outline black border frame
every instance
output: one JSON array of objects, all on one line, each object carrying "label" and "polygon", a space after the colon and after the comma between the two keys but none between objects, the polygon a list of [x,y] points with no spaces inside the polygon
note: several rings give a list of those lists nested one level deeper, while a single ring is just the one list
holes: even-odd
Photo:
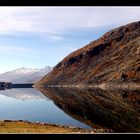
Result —
[{"label": "black border frame", "polygon": [[138,0],[0,0],[0,6],[138,6],[140,5],[140,1]]},{"label": "black border frame", "polygon": [[[100,0],[0,0],[0,7],[3,6],[140,6],[140,1],[138,0]],[[140,139],[140,135],[138,134],[133,134],[129,133],[127,134],[125,133],[121,134],[117,134],[113,133],[115,134],[0,134],[0,138],[3,139],[16,139],[25,140],[29,139],[38,140],[55,139],[60,140],[64,139],[65,140],[75,140],[80,139],[89,140],[106,139],[110,139],[112,140],[113,138],[118,140],[119,139],[126,139],[126,138],[135,140],[136,139]]]}]

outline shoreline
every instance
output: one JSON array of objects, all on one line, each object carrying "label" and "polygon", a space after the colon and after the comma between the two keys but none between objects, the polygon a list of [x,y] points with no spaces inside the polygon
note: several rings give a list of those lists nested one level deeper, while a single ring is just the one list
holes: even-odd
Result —
[{"label": "shoreline", "polygon": [[43,133],[45,134],[49,133],[50,134],[60,133],[64,134],[62,133],[79,134],[88,134],[105,133],[109,133],[113,132],[112,130],[108,129],[87,129],[78,127],[68,126],[57,124],[53,124],[42,122],[33,122],[21,120],[0,120],[0,134],[7,133],[26,133],[24,134],[30,133],[28,134],[33,133],[39,133],[39,134]]},{"label": "shoreline", "polygon": [[100,84],[93,84],[87,85],[87,84],[71,85],[72,84],[68,85],[64,84],[66,85],[49,85],[45,84],[45,85],[38,84],[34,84],[33,87],[38,88],[42,88],[40,87],[45,88],[82,88],[80,89],[85,88],[92,88],[106,90],[120,89],[121,90],[133,90],[131,91],[136,90],[140,90],[140,83],[118,83],[120,84],[116,83],[104,83]]}]

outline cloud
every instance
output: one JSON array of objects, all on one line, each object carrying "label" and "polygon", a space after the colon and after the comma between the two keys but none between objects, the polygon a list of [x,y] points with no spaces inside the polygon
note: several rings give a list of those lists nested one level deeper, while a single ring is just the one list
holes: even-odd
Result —
[{"label": "cloud", "polygon": [[[34,32],[35,34],[42,35],[40,34],[46,35],[50,35],[50,38],[58,40],[63,38],[58,36],[60,34],[63,32],[70,31],[68,30],[75,29],[89,27],[95,28],[99,28],[105,26],[114,26],[114,25],[118,26],[122,24],[126,24],[129,22],[133,22],[139,20],[140,20],[140,7],[0,7],[0,33],[7,34],[13,34],[17,32]],[[53,36],[52,34],[59,34],[56,36],[56,35]]]},{"label": "cloud", "polygon": [[51,35],[50,34],[49,39],[53,40],[60,41],[64,39],[64,37],[60,35]]},{"label": "cloud", "polygon": [[38,66],[40,67],[44,65],[55,65],[58,61],[62,59],[68,54],[83,46],[95,38],[99,37],[101,34],[98,32],[105,32],[105,27],[108,31],[109,29],[117,27],[121,25],[140,20],[140,7],[96,7],[92,6],[88,7],[41,7],[23,7],[0,7],[0,54],[0,59],[3,60],[0,65],[1,71],[6,70],[17,68],[24,65],[27,66]]},{"label": "cloud", "polygon": [[19,46],[21,47],[17,46],[5,45],[1,46],[0,47],[0,52],[3,53],[15,53],[13,54],[24,53],[30,51],[32,51],[28,48],[26,48]]}]

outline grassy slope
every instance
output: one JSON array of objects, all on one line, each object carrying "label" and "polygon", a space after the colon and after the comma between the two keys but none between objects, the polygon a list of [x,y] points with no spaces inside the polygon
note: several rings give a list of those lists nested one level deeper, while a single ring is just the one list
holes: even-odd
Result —
[{"label": "grassy slope", "polygon": [[50,124],[40,124],[27,122],[13,121],[3,122],[5,121],[0,121],[0,131],[1,135],[3,133],[26,133],[24,134],[33,133],[52,133],[50,134],[57,133],[101,133],[106,132],[108,131],[103,129],[93,130],[88,130],[80,128],[74,128],[61,126]]}]

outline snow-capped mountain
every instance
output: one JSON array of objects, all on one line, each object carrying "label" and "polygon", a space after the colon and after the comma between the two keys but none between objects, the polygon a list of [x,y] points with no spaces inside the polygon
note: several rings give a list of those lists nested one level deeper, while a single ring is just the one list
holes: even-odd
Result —
[{"label": "snow-capped mountain", "polygon": [[24,67],[16,69],[12,71],[10,71],[0,74],[0,81],[8,81],[14,83],[33,83],[41,79],[42,78],[53,69],[51,68],[53,67],[47,66],[46,67],[41,69],[35,68],[24,68]]}]

